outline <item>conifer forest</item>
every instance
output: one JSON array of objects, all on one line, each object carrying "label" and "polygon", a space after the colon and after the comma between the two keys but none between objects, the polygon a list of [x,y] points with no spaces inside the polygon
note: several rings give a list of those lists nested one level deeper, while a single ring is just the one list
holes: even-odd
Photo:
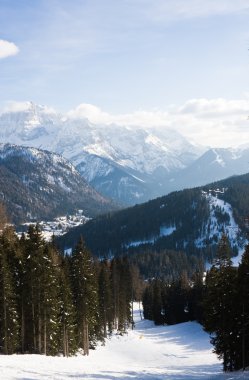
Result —
[{"label": "conifer forest", "polygon": [[84,355],[89,355],[89,348],[94,348],[97,341],[103,341],[115,329],[119,334],[123,334],[132,322],[131,307],[132,292],[131,269],[126,260],[120,259],[98,261],[94,260],[81,238],[72,255],[68,256],[60,254],[53,242],[45,243],[38,226],[29,226],[28,234],[18,239],[12,226],[5,228],[0,237],[0,352],[4,354],[23,353],[33,353],[49,355],[63,354],[65,356],[73,355],[80,349]]},{"label": "conifer forest", "polygon": [[230,243],[224,234],[218,244],[216,256],[210,269],[205,273],[200,268],[190,275],[184,269],[179,277],[171,278],[142,278],[137,266],[126,257],[98,260],[91,255],[81,237],[71,255],[62,254],[57,248],[54,241],[46,242],[43,238],[38,225],[30,225],[27,234],[18,238],[13,227],[6,227],[2,232],[0,238],[0,353],[5,354],[22,353],[71,356],[78,352],[89,356],[89,350],[95,348],[97,342],[105,343],[105,339],[113,333],[124,334],[128,327],[133,328],[133,320],[132,301],[142,301],[144,318],[151,320],[157,325],[172,325],[189,321],[198,321],[210,335],[214,351],[223,362],[223,371],[232,371],[247,367],[249,363],[249,310],[248,306],[249,272],[249,245],[246,246],[241,263],[238,267],[232,267]]}]

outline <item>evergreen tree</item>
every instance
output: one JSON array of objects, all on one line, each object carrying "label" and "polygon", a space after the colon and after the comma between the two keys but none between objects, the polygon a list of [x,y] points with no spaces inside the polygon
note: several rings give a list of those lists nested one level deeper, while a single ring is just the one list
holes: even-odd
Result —
[{"label": "evergreen tree", "polygon": [[23,315],[25,329],[24,334],[25,340],[24,347],[25,351],[32,353],[42,353],[42,315],[43,311],[41,302],[42,298],[42,260],[45,243],[44,239],[42,237],[40,229],[38,225],[34,226],[29,226],[27,238],[25,242],[23,265],[24,273],[23,283],[24,289],[23,289],[25,301],[24,317]]},{"label": "evergreen tree", "polygon": [[40,305],[41,315],[39,315],[39,322],[42,326],[39,326],[41,336],[40,349],[45,355],[56,355],[60,350],[60,333],[61,329],[60,312],[60,307],[59,288],[60,290],[59,279],[60,272],[59,263],[59,257],[57,251],[50,244],[46,244],[43,251],[40,264],[41,265],[40,278]]},{"label": "evergreen tree", "polygon": [[76,311],[77,328],[78,336],[78,346],[83,348],[84,355],[89,355],[89,350],[90,344],[93,345],[95,341],[95,328],[97,324],[98,312],[97,278],[95,273],[93,260],[90,253],[86,248],[82,238],[81,238],[76,247],[72,255],[72,280]]},{"label": "evergreen tree", "polygon": [[157,326],[163,323],[163,312],[162,314],[163,308],[162,289],[162,284],[160,280],[157,279],[153,281],[153,301],[152,306],[153,320]]},{"label": "evergreen tree", "polygon": [[217,266],[220,270],[221,269],[225,267],[231,266],[232,263],[231,258],[231,249],[228,238],[227,237],[224,233],[218,243],[218,245],[217,250],[213,265]]},{"label": "evergreen tree", "polygon": [[6,248],[6,244],[4,244],[4,239],[1,235],[0,242],[0,346],[4,354],[12,354],[18,350],[19,346],[19,320],[18,313],[17,302],[14,284],[14,278],[13,273],[10,266],[8,258],[8,251],[4,248]]},{"label": "evergreen tree", "polygon": [[231,261],[229,255],[229,246],[227,238],[223,236],[218,246],[217,255],[215,263],[207,274],[206,281],[206,291],[204,301],[204,328],[213,335],[211,341],[214,346],[214,350],[221,359],[223,359],[223,367],[225,371],[231,371],[235,369],[236,355],[236,347],[237,323],[235,310],[234,306],[236,302],[237,273],[236,269],[231,266]]},{"label": "evergreen tree", "polygon": [[146,286],[143,293],[142,300],[143,310],[144,318],[149,320],[153,320],[153,290],[151,284],[150,284]]},{"label": "evergreen tree", "polygon": [[203,279],[204,275],[203,272],[197,272],[193,275],[192,282],[192,286],[190,290],[189,299],[189,319],[199,321],[197,322],[202,323],[203,319],[203,305],[204,289]]},{"label": "evergreen tree", "polygon": [[61,258],[61,269],[59,275],[59,290],[60,312],[61,340],[62,351],[64,356],[68,356],[72,355],[76,352],[77,348],[76,333],[76,313],[75,306],[73,300],[73,295],[70,280],[70,276],[69,263],[67,258]]},{"label": "evergreen tree", "polygon": [[237,353],[237,358],[236,369],[244,369],[249,366],[249,306],[248,302],[249,296],[249,245],[246,245],[244,254],[243,254],[241,263],[238,268],[238,289],[237,302],[236,304],[238,317],[237,325],[238,331],[237,335],[238,339],[236,351]]},{"label": "evergreen tree", "polygon": [[169,324],[174,324],[178,323],[185,322],[189,319],[189,298],[190,288],[189,281],[185,272],[184,271],[180,279],[173,282],[168,290],[168,296],[166,316],[166,322]]},{"label": "evergreen tree", "polygon": [[99,307],[99,326],[102,332],[102,335],[105,339],[107,336],[107,331],[112,332],[112,316],[113,318],[112,309],[112,305],[111,286],[110,273],[110,269],[106,260],[104,260],[100,265],[100,269],[98,281]]}]

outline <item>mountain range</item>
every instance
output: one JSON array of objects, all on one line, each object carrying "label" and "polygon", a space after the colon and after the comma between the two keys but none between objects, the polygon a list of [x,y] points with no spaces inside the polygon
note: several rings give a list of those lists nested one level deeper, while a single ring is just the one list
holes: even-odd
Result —
[{"label": "mountain range", "polygon": [[89,185],[77,171],[70,162],[61,156],[50,152],[34,148],[30,148],[8,144],[0,144],[0,199],[6,206],[8,215],[11,221],[15,223],[34,221],[39,221],[43,219],[51,219],[57,216],[74,213],[80,208],[86,217],[93,217],[98,214],[112,210],[118,207],[110,200],[105,198]]},{"label": "mountain range", "polygon": [[37,105],[31,102],[27,102],[24,110],[5,112],[0,115],[0,142],[44,149],[61,155],[72,163],[83,177],[87,181],[100,193],[125,205],[131,205],[144,202],[155,197],[167,194],[175,190],[202,185],[233,175],[249,172],[249,148],[245,147],[238,149],[215,149],[197,146],[190,142],[177,132],[166,128],[142,128],[138,126],[100,125],[94,124],[86,119],[78,119],[57,113],[48,107]]}]

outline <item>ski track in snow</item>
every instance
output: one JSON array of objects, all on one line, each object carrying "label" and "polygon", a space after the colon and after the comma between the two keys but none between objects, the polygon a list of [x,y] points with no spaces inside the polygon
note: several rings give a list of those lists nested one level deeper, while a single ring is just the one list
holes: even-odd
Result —
[{"label": "ski track in snow", "polygon": [[77,356],[68,358],[58,357],[48,357],[40,355],[19,355],[1,356],[0,365],[0,380],[68,380],[72,379],[103,380],[130,380],[134,379],[149,380],[218,380],[249,379],[249,374],[240,372],[233,374],[222,374],[222,366],[216,355],[212,353],[212,347],[209,342],[209,337],[198,323],[189,322],[171,326],[155,326],[151,321],[141,320],[137,303],[135,310],[135,329],[124,336],[114,336],[106,342],[106,346],[100,346],[95,350],[90,352],[90,357]]}]

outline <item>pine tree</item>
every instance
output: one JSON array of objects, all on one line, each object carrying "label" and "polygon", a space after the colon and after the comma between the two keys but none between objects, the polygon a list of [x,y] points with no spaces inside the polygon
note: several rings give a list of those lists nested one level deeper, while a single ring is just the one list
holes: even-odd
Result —
[{"label": "pine tree", "polygon": [[238,317],[237,323],[238,331],[237,335],[238,339],[236,351],[237,353],[236,369],[244,369],[249,366],[249,307],[248,303],[249,295],[249,245],[246,245],[244,254],[243,254],[241,263],[238,268],[238,289],[237,302],[236,304]]},{"label": "pine tree", "polygon": [[24,271],[23,285],[24,297],[26,301],[24,312],[25,330],[24,334],[25,338],[24,349],[31,353],[42,353],[42,315],[43,311],[41,302],[42,298],[42,269],[42,260],[45,243],[44,239],[42,237],[40,229],[38,225],[34,226],[30,225],[28,231],[28,235],[25,244],[23,265]]},{"label": "pine tree", "polygon": [[75,306],[73,300],[73,295],[70,280],[70,273],[68,259],[66,258],[61,258],[61,269],[59,275],[59,289],[60,311],[61,340],[62,351],[64,356],[68,356],[72,355],[77,351],[76,332],[76,313]]},{"label": "pine tree", "polygon": [[77,316],[76,314],[78,337],[78,346],[83,348],[84,355],[89,355],[89,347],[95,343],[95,328],[97,324],[98,312],[97,278],[95,273],[93,260],[90,253],[86,248],[82,238],[81,238],[76,247],[72,255],[72,279],[74,296]]},{"label": "pine tree", "polygon": [[110,269],[108,263],[105,259],[100,265],[100,269],[98,281],[99,309],[99,326],[102,332],[103,337],[106,338],[107,336],[107,331],[112,332],[112,303],[111,290]]},{"label": "pine tree", "polygon": [[56,355],[60,350],[60,333],[61,329],[60,310],[60,297],[59,289],[60,291],[59,276],[60,275],[59,258],[58,253],[51,244],[46,243],[43,250],[42,256],[40,259],[40,264],[41,268],[40,273],[40,305],[41,315],[39,315],[41,340],[41,346],[40,350],[46,355]]},{"label": "pine tree", "polygon": [[19,322],[18,313],[17,302],[14,284],[14,278],[13,273],[9,264],[8,251],[4,249],[7,247],[2,235],[0,241],[0,345],[4,354],[12,354],[19,349]]},{"label": "pine tree", "polygon": [[203,282],[204,274],[203,272],[197,272],[193,275],[192,280],[192,285],[189,296],[189,319],[199,321],[197,322],[202,323],[203,319],[203,307],[202,303],[204,295],[204,286]]},{"label": "pine tree", "polygon": [[151,284],[150,284],[145,287],[142,297],[142,301],[144,318],[149,320],[153,320],[153,289]]},{"label": "pine tree", "polygon": [[186,272],[183,272],[181,278],[177,280],[173,281],[168,289],[168,295],[166,315],[166,322],[169,324],[174,324],[178,323],[185,322],[190,319],[189,312],[189,303],[190,285],[187,276]]},{"label": "pine tree", "polygon": [[153,301],[152,308],[153,316],[153,320],[157,326],[163,323],[163,313],[162,315],[163,308],[162,289],[162,284],[160,280],[157,279],[153,281]]},{"label": "pine tree", "polygon": [[217,268],[221,269],[225,267],[231,266],[232,263],[231,258],[231,249],[228,238],[227,237],[224,233],[218,243],[218,245],[217,250],[213,265],[219,267]]},{"label": "pine tree", "polygon": [[111,286],[113,305],[112,304],[113,326],[116,331],[118,327],[119,307],[119,300],[120,296],[119,292],[120,284],[120,279],[118,267],[118,263],[119,259],[113,259],[111,262]]},{"label": "pine tree", "polygon": [[214,346],[214,350],[221,359],[223,359],[223,367],[225,371],[231,371],[235,369],[236,353],[236,342],[237,328],[236,313],[234,307],[236,301],[237,273],[236,269],[231,266],[231,261],[229,255],[229,246],[227,238],[223,236],[218,246],[217,255],[215,263],[207,274],[206,281],[206,288],[204,300],[204,328],[213,335],[211,341]]}]

